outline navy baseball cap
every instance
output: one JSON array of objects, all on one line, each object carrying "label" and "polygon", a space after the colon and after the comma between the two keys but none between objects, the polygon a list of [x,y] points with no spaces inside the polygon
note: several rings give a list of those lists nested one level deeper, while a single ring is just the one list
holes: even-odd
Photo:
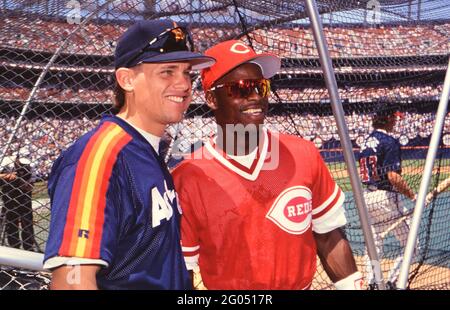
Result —
[{"label": "navy baseball cap", "polygon": [[200,70],[212,66],[215,62],[214,58],[193,51],[193,44],[189,33],[186,28],[180,27],[173,21],[167,19],[165,20],[143,20],[139,21],[130,27],[119,39],[115,51],[115,68],[125,67],[130,68],[142,63],[185,62],[191,62],[193,70]]},{"label": "navy baseball cap", "polygon": [[404,118],[404,113],[401,112],[401,106],[395,103],[394,103],[383,101],[379,102],[375,105],[374,116],[379,117],[386,117],[395,116],[400,118]]}]

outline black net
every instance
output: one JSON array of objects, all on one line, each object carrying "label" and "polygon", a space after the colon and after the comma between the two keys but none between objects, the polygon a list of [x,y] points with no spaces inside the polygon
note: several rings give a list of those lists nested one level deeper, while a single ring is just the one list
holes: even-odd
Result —
[{"label": "black net", "polygon": [[[0,225],[0,244],[42,252],[47,238],[50,212],[46,184],[52,163],[67,146],[96,125],[101,115],[111,111],[114,82],[113,54],[117,38],[135,20],[169,17],[191,29],[197,50],[202,51],[220,41],[238,38],[253,46],[258,52],[272,52],[282,57],[282,69],[272,80],[274,91],[270,98],[270,113],[265,122],[270,129],[301,136],[316,143],[336,180],[346,194],[345,205],[348,221],[345,229],[361,271],[365,271],[364,241],[344,161],[340,142],[315,44],[303,1],[212,1],[208,0],[186,1],[4,1],[0,3],[2,18],[0,22],[0,144],[2,163],[2,209]],[[351,140],[356,154],[371,131],[374,112],[397,105],[405,117],[394,129],[394,135],[402,145],[403,176],[414,191],[418,191],[449,55],[450,9],[446,0],[432,0],[344,1],[317,1],[336,76]],[[431,289],[450,288],[449,192],[444,191],[425,209],[420,227],[418,244],[408,283],[410,288]],[[181,152],[188,152],[196,142],[207,139],[215,128],[213,118],[206,106],[198,76],[194,76],[194,99],[183,122],[169,127],[167,131],[167,139],[172,147],[165,157],[169,163]],[[403,252],[410,216],[407,212],[383,215],[383,227],[379,245],[382,262],[381,268],[386,279],[398,258]],[[431,183],[433,187],[450,175],[450,117],[447,115]],[[0,273],[0,288],[7,288],[23,278],[17,271],[2,269]],[[331,283],[319,265],[313,288],[332,288]],[[398,198],[409,211],[413,206],[411,201],[402,196]],[[8,181],[12,173],[16,176],[15,181]]]}]

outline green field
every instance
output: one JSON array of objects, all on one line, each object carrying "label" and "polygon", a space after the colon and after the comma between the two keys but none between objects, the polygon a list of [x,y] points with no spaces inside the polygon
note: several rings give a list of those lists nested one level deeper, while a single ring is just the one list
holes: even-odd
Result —
[{"label": "green field", "polygon": [[[404,177],[415,191],[417,192],[419,188],[422,174],[420,168],[424,169],[423,168],[425,164],[425,160],[402,160],[402,166],[405,172]],[[327,165],[336,181],[341,188],[346,191],[350,191],[351,189],[350,180],[346,172],[346,166],[344,162],[328,162]],[[46,180],[41,182],[36,182],[34,185],[33,195],[33,199],[43,199],[48,198],[47,188],[47,184]],[[441,181],[450,176],[450,163],[440,175],[438,181]],[[418,173],[409,173],[406,171],[410,169],[419,169]],[[430,184],[432,185],[436,183],[437,178],[434,174]],[[435,167],[438,167],[438,163],[436,160]],[[360,164],[356,163],[358,170]]]},{"label": "green field", "polygon": [[[403,160],[402,162],[403,176],[408,183],[415,192],[419,190],[423,169],[425,165],[425,160]],[[339,161],[341,162],[328,162],[327,165],[335,180],[341,188],[345,191],[351,191],[351,187],[350,180],[347,174],[346,169],[346,163]],[[433,174],[430,184],[429,189],[433,188],[435,186],[441,181],[450,176],[450,164],[445,161],[446,166],[443,166],[441,161],[441,167],[442,171],[439,175]],[[434,169],[437,169],[439,163],[437,159],[435,162]],[[359,164],[357,161],[356,166],[359,171]]]},{"label": "green field", "polygon": [[42,182],[38,182],[34,183],[33,194],[33,199],[41,199],[48,198],[47,183],[46,181],[40,181]]},{"label": "green field", "polygon": [[[402,160],[402,167],[404,168],[408,167],[419,168],[424,168],[425,164],[425,159],[420,159],[422,160]],[[329,167],[331,171],[336,170],[341,170],[345,169],[346,165],[344,161],[340,161],[336,162],[327,162],[327,166]],[[450,166],[450,160],[443,162],[449,166]],[[435,167],[437,167],[439,163],[438,164],[438,160],[435,160]],[[359,168],[359,164],[360,163],[356,162],[357,167]]]}]

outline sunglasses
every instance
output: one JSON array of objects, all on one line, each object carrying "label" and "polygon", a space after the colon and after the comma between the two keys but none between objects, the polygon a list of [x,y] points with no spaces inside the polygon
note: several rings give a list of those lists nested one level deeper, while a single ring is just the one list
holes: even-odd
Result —
[{"label": "sunglasses", "polygon": [[[182,27],[174,27],[176,28],[169,29],[163,32],[154,38],[144,47],[135,54],[130,59],[126,64],[127,66],[134,61],[140,56],[144,53],[148,51],[152,51],[160,53],[160,54],[165,53],[180,51],[187,51],[194,52],[194,47],[193,42],[189,32],[186,28]],[[159,42],[158,46],[153,46],[158,42]]]},{"label": "sunglasses", "polygon": [[268,97],[270,93],[270,81],[267,79],[258,79],[256,80],[252,79],[247,80],[240,80],[236,82],[231,82],[217,85],[209,89],[212,91],[222,88],[226,90],[229,97],[236,99],[240,99],[247,98],[254,92],[255,92],[259,95],[264,98]]}]

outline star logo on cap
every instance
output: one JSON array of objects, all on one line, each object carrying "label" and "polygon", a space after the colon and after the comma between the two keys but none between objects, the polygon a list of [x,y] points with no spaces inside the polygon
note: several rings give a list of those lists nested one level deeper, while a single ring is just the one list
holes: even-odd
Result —
[{"label": "star logo on cap", "polygon": [[245,54],[250,52],[250,48],[244,44],[240,42],[237,42],[232,45],[230,49],[231,52],[241,54]]},{"label": "star logo on cap", "polygon": [[171,31],[174,35],[175,38],[177,42],[181,40],[184,40],[185,39],[185,35],[183,31],[179,28],[174,28],[176,29],[172,29]]}]

